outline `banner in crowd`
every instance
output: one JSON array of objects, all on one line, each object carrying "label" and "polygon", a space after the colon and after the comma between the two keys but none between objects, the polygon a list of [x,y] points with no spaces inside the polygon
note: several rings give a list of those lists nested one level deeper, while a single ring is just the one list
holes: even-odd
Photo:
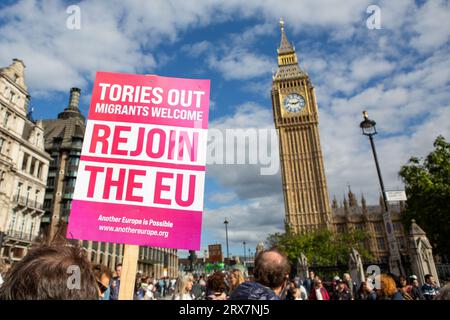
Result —
[{"label": "banner in crowd", "polygon": [[203,205],[209,102],[210,81],[164,77],[152,75],[139,75],[98,72],[95,80],[69,220],[67,238],[191,250],[200,250],[200,243]]}]

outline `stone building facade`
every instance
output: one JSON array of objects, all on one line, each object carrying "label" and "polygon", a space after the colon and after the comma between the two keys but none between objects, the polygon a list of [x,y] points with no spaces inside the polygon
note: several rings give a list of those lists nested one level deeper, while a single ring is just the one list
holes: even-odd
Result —
[{"label": "stone building facade", "polygon": [[43,204],[50,157],[44,150],[44,132],[42,123],[38,121],[33,121],[30,114],[29,105],[30,97],[24,78],[25,65],[20,59],[14,59],[10,66],[0,69],[0,257],[7,258],[13,262],[21,259],[26,253],[34,238],[38,236],[42,217],[44,213]]},{"label": "stone building facade", "polygon": [[[64,230],[70,213],[83,141],[85,132],[86,120],[79,108],[81,92],[80,88],[71,88],[68,106],[55,119],[43,120],[45,135],[45,148],[51,157],[44,203],[44,208],[46,212],[43,222],[42,232],[51,238],[59,231]],[[171,249],[141,247],[138,264],[138,270],[148,275],[159,277],[164,275],[176,277],[178,270],[178,263],[177,250]],[[93,262],[107,265],[112,271],[117,263],[121,263],[123,258],[124,245],[91,241],[80,241],[81,246],[86,250],[88,258]]]},{"label": "stone building facade", "polygon": [[[387,235],[383,218],[384,207],[382,197],[380,196],[380,205],[367,205],[364,197],[362,194],[359,205],[357,198],[349,188],[348,196],[344,196],[344,200],[340,203],[334,198],[331,205],[333,214],[333,228],[339,234],[347,233],[356,230],[363,231],[368,237],[364,244],[365,249],[369,251],[372,256],[372,262],[389,264],[389,251]],[[407,233],[401,221],[401,213],[404,208],[404,202],[389,205],[393,226],[394,233],[396,237],[400,252],[404,259],[408,259],[408,244]]]}]

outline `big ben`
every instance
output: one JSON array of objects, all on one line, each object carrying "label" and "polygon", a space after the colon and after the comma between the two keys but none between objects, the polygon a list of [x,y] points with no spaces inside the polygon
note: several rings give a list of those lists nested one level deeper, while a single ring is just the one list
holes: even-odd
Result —
[{"label": "big ben", "polygon": [[295,47],[288,41],[284,27],[284,23],[281,19],[280,23],[281,31],[281,41],[278,50],[278,68],[273,78],[271,94],[275,126],[278,132],[280,161],[281,165],[283,190],[285,206],[285,221],[286,229],[292,232],[302,234],[322,228],[332,229],[331,213],[318,128],[318,108],[313,86],[307,74],[299,66]]}]

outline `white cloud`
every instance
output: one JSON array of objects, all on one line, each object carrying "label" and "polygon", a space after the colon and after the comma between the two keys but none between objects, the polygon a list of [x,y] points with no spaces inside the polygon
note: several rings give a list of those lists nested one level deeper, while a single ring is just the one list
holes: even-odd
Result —
[{"label": "white cloud", "polygon": [[208,200],[217,203],[229,203],[236,199],[236,195],[234,193],[230,192],[220,192],[212,194],[208,198]]},{"label": "white cloud", "polygon": [[447,0],[437,0],[435,1],[429,1],[423,4],[423,6],[418,9],[413,25],[413,29],[417,35],[411,41],[411,45],[422,52],[429,52],[438,48],[444,44],[447,43],[450,36],[450,7]]},{"label": "white cloud", "polygon": [[274,58],[268,57],[243,50],[236,49],[229,52],[221,57],[217,57],[214,55],[209,56],[208,61],[210,68],[217,70],[221,73],[226,80],[246,80],[264,75],[270,74],[271,71],[274,66]]},{"label": "white cloud", "polygon": [[352,63],[351,68],[352,76],[356,79],[354,80],[365,82],[375,77],[387,74],[394,69],[394,64],[384,59],[378,59],[371,56],[365,56],[360,58],[359,58]]}]

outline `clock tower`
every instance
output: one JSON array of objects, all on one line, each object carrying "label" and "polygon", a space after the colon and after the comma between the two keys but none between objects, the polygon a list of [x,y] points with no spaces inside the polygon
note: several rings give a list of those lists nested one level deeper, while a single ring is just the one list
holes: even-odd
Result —
[{"label": "clock tower", "polygon": [[278,50],[278,68],[273,78],[271,94],[275,126],[278,132],[280,160],[281,164],[283,190],[285,206],[285,225],[287,230],[296,233],[305,233],[322,228],[332,229],[331,209],[329,200],[318,128],[318,108],[313,86],[306,72],[300,68],[294,46],[288,42],[284,27],[284,23],[281,19],[280,23],[281,31],[281,41]]}]

